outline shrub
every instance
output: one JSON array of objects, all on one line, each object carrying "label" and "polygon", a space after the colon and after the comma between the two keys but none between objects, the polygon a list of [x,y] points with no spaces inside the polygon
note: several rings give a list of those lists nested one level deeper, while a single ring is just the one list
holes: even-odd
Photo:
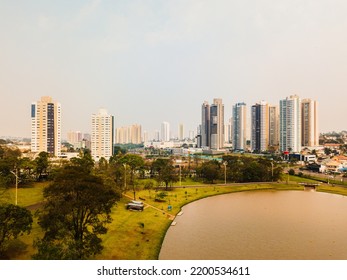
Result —
[{"label": "shrub", "polygon": [[289,175],[295,175],[295,170],[293,169],[291,169],[288,171]]}]

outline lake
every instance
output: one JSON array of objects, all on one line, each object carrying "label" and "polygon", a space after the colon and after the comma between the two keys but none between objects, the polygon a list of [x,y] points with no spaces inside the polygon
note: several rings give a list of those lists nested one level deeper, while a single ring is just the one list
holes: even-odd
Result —
[{"label": "lake", "polygon": [[181,260],[218,260],[222,259],[253,260],[312,260],[347,259],[347,197],[339,195],[309,191],[250,191],[221,195],[207,198],[190,203],[182,208],[183,215],[175,217],[176,225],[169,228],[165,237],[160,254],[158,259]]}]

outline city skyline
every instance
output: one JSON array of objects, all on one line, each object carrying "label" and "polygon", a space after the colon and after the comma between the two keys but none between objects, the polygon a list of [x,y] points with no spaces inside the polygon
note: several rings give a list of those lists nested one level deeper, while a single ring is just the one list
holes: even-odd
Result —
[{"label": "city skyline", "polygon": [[345,79],[347,60],[345,53],[347,41],[345,12],[347,4],[340,1],[280,1],[253,2],[219,1],[217,5],[211,1],[145,2],[141,1],[111,2],[97,0],[87,1],[76,1],[72,3],[32,1],[28,2],[19,0],[0,4],[0,33],[2,40],[0,51],[0,136],[30,137],[30,111],[27,105],[47,94],[62,104],[62,138],[66,137],[68,131],[90,132],[90,115],[100,108],[107,107],[110,114],[115,115],[115,126],[120,127],[138,123],[147,131],[152,132],[165,120],[176,129],[179,123],[184,123],[186,133],[194,131],[200,122],[201,100],[211,100],[216,97],[222,98],[225,108],[225,121],[231,117],[233,104],[240,102],[253,105],[261,99],[276,106],[283,97],[297,94],[319,102],[319,132],[347,130],[344,122],[344,103],[339,101],[347,86]]}]

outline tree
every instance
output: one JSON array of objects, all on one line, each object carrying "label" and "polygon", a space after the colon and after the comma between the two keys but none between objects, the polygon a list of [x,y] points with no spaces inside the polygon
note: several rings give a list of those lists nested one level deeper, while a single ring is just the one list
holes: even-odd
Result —
[{"label": "tree", "polygon": [[47,177],[48,173],[49,161],[49,154],[46,152],[40,152],[38,156],[39,157],[36,157],[34,161],[35,163],[35,169],[36,177],[37,181],[40,181],[43,177]]},{"label": "tree", "polygon": [[324,148],[324,152],[326,155],[330,155],[332,152],[332,150],[330,148],[326,147]]},{"label": "tree", "polygon": [[220,174],[220,166],[218,162],[214,160],[210,161],[208,161],[203,163],[201,167],[199,169],[200,176],[204,179],[204,181],[211,183],[214,183],[215,180],[219,178]]},{"label": "tree", "polygon": [[137,172],[141,170],[142,167],[143,169],[144,163],[144,159],[140,156],[132,154],[126,154],[120,159],[120,163],[121,163],[130,169],[130,184],[132,187],[133,192],[134,196],[134,200],[136,200],[136,187],[137,185],[135,181],[135,176]]},{"label": "tree", "polygon": [[114,146],[114,154],[115,156],[122,155],[126,154],[126,149],[122,148],[119,146]]},{"label": "tree", "polygon": [[148,190],[149,194],[150,197],[151,191],[152,190],[154,185],[152,181],[147,181],[144,186],[144,190]]},{"label": "tree", "polygon": [[226,155],[222,157],[223,161],[223,162],[227,162],[227,181],[232,182],[242,182],[243,178],[243,172],[242,170],[244,166],[243,167],[244,164],[242,160],[242,157],[236,156]]},{"label": "tree", "polygon": [[178,181],[178,177],[176,173],[175,174],[175,169],[173,165],[171,160],[169,159],[157,158],[152,164],[152,168],[155,174],[156,179],[159,183],[164,182],[165,184],[165,189],[168,190],[168,186],[170,182],[176,182]]},{"label": "tree", "polygon": [[11,204],[0,205],[0,256],[2,256],[6,248],[7,241],[14,239],[21,235],[24,235],[25,233],[29,234],[31,230],[33,221],[31,212],[25,208]]},{"label": "tree", "polygon": [[35,163],[29,158],[27,157],[23,157],[25,158],[21,158],[19,162],[19,166],[18,171],[20,179],[19,181],[23,183],[25,183],[33,181],[35,179],[34,176]]},{"label": "tree", "polygon": [[112,221],[110,215],[111,209],[119,197],[113,188],[104,183],[100,177],[91,174],[80,166],[73,165],[64,167],[55,178],[52,184],[47,187],[44,191],[45,204],[39,214],[39,224],[45,232],[43,239],[35,241],[35,245],[38,249],[38,253],[33,256],[36,259],[86,259],[93,255],[100,253],[102,249],[100,234],[105,234],[107,231],[106,225]]},{"label": "tree", "polygon": [[75,157],[70,160],[71,163],[75,166],[79,166],[83,168],[86,172],[90,173],[92,170],[94,166],[94,161],[91,155],[91,151],[88,149],[83,149],[81,150],[80,151],[78,157]]},{"label": "tree", "polygon": [[5,146],[0,145],[0,187],[5,187],[5,188],[9,187],[15,183],[15,178],[12,173],[13,172],[19,167],[21,153],[20,150],[16,149],[12,149]]},{"label": "tree", "polygon": [[295,175],[295,170],[293,169],[289,169],[288,174],[291,175]]},{"label": "tree", "polygon": [[280,179],[282,172],[282,167],[277,164],[275,160],[271,160],[263,157],[258,157],[254,158],[250,157],[242,156],[241,157],[237,156],[225,155],[222,160],[227,162],[227,177],[228,181],[235,182],[259,182],[276,181]]},{"label": "tree", "polygon": [[101,172],[106,172],[108,168],[108,161],[103,157],[102,156],[99,160],[98,165],[98,170]]}]

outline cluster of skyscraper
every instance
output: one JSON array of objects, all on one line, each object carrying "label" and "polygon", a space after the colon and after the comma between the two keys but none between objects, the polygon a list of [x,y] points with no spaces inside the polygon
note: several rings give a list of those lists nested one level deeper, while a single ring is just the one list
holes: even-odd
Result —
[{"label": "cluster of skyscraper", "polygon": [[[221,99],[214,99],[211,105],[206,101],[202,104],[202,120],[198,130],[197,141],[197,146],[213,150],[219,150],[224,148],[230,141],[234,150],[247,150],[262,152],[272,150],[295,152],[300,152],[302,147],[313,147],[318,146],[317,102],[310,99],[301,100],[296,94],[279,101],[279,106],[273,106],[264,101],[251,106],[250,127],[250,137],[248,137],[247,120],[247,109],[245,103],[237,103],[232,108],[232,115],[228,125],[224,125],[224,105]],[[31,152],[38,152],[45,151],[52,155],[61,156],[61,105],[46,96],[31,104]],[[114,116],[108,114],[105,109],[100,109],[97,114],[93,114],[91,120],[92,132],[90,138],[90,147],[92,154],[95,159],[103,157],[107,159],[113,155],[113,143],[142,143],[141,126],[137,125],[118,128],[115,137]],[[165,142],[171,139],[169,122],[162,122],[161,127],[160,139],[159,134],[154,138]],[[184,136],[184,129],[183,124],[179,124],[178,131],[178,139],[182,140]],[[79,139],[81,135],[77,134],[73,136]],[[144,132],[144,138],[149,137]]]},{"label": "cluster of skyscraper", "polygon": [[[223,148],[226,142],[231,142],[233,150],[246,150],[248,147],[252,151],[262,152],[272,150],[276,150],[292,152],[300,152],[302,147],[311,147],[318,146],[317,102],[310,99],[305,99],[301,100],[296,94],[279,101],[279,106],[273,106],[264,101],[259,102],[251,107],[250,126],[250,136],[248,139],[247,114],[247,108],[245,103],[237,103],[232,108],[232,115],[229,126],[224,124],[224,106],[221,99],[214,99],[213,104],[210,106],[206,100],[202,105],[202,119],[198,135],[198,146],[215,150]],[[250,145],[247,145],[249,139]]]},{"label": "cluster of skyscraper", "polygon": [[[55,156],[61,156],[61,107],[60,103],[53,101],[51,97],[45,96],[39,101],[31,103],[31,151],[35,153],[43,151]],[[97,159],[102,157],[107,158],[113,155],[114,133],[114,117],[108,114],[105,109],[100,109],[98,113],[92,115],[91,154],[92,152],[93,157]],[[78,134],[74,136],[78,139],[79,135]]]},{"label": "cluster of skyscraper", "polygon": [[[144,132],[144,139],[142,139],[142,132],[141,125],[132,125],[115,129],[114,120],[114,116],[108,114],[105,109],[100,109],[97,113],[92,115],[91,120],[91,135],[82,133],[78,131],[72,131],[68,132],[68,141],[76,148],[90,148],[93,157],[97,160],[102,157],[107,159],[111,157],[113,153],[113,146],[115,143],[122,144],[139,144],[148,140],[148,133]],[[39,101],[31,103],[31,151],[35,153],[43,151],[47,152],[52,155],[57,157],[61,156],[61,105],[57,102],[53,101],[51,97],[45,96]],[[166,142],[171,140],[170,129],[170,124],[164,121],[161,125],[161,131],[156,137],[158,141]],[[182,123],[178,128],[179,139],[183,141],[184,135],[184,128]]]}]

